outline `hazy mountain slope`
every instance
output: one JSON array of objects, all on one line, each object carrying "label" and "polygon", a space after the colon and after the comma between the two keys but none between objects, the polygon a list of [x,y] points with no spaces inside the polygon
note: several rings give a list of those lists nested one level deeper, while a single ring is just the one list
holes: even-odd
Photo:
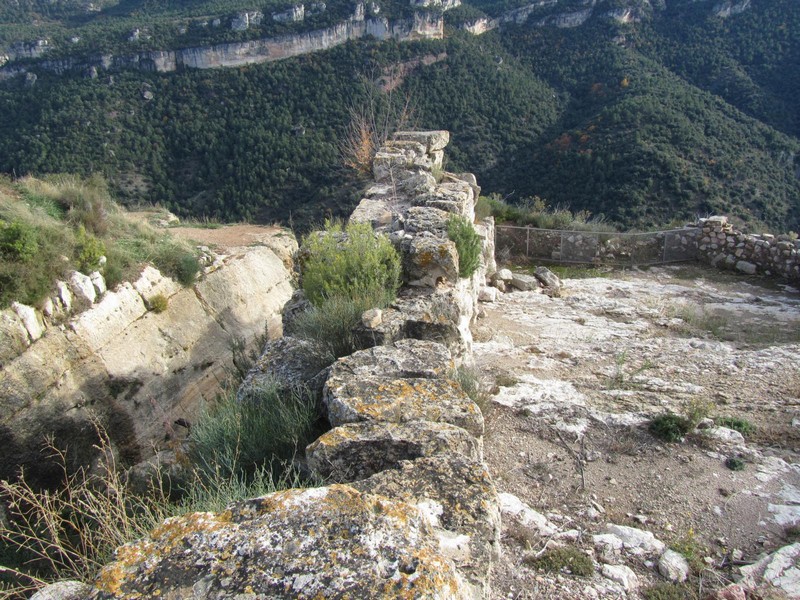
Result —
[{"label": "hazy mountain slope", "polygon": [[[638,1],[639,22],[622,24],[608,17],[621,3],[601,0],[584,26],[564,29],[534,26],[540,11],[524,25],[508,25],[478,37],[451,30],[445,40],[402,44],[365,41],[287,61],[251,67],[160,75],[126,71],[89,80],[79,73],[58,77],[41,72],[34,86],[18,77],[0,85],[0,112],[15,116],[0,121],[0,171],[26,173],[102,171],[126,201],[158,201],[181,213],[227,219],[292,220],[297,226],[350,210],[357,197],[358,180],[341,166],[338,145],[349,120],[349,108],[365,106],[375,95],[374,83],[389,72],[401,73],[399,87],[378,99],[382,105],[411,102],[418,127],[447,128],[453,133],[449,169],[475,171],[485,191],[510,195],[511,200],[538,195],[552,202],[607,215],[627,227],[651,226],[700,213],[725,212],[776,230],[800,228],[799,140],[800,54],[800,3],[793,0],[763,0],[725,19],[713,16],[715,2],[670,0],[662,10]],[[542,8],[549,13],[577,8],[574,2]]]}]

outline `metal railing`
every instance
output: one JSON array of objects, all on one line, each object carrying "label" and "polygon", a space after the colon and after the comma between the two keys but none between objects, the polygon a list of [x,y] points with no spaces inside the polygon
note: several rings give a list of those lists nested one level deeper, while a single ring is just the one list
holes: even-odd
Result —
[{"label": "metal railing", "polygon": [[550,230],[506,225],[496,225],[496,252],[498,256],[518,257],[523,256],[529,259],[560,263],[580,263],[626,265],[651,265],[694,260],[697,256],[697,241],[698,229],[690,227],[679,229],[641,233],[599,233],[595,232]]}]

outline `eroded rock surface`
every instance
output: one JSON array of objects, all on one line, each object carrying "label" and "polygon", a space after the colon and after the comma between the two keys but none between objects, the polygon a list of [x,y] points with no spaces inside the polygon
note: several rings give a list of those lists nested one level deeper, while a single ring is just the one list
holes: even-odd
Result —
[{"label": "eroded rock surface", "polygon": [[471,588],[455,570],[454,563],[443,555],[426,516],[417,508],[407,503],[337,485],[329,487],[285,491],[235,504],[221,514],[194,513],[168,520],[145,539],[119,548],[116,561],[105,567],[97,580],[92,599],[163,598],[167,600],[241,598],[395,598],[458,599],[470,597]]}]

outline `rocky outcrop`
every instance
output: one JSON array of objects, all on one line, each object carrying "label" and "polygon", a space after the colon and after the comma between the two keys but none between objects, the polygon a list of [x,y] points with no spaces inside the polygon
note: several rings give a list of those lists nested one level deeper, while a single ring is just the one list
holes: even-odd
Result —
[{"label": "rocky outcrop", "polygon": [[[328,49],[365,36],[371,36],[379,40],[394,39],[398,41],[425,39],[441,39],[443,35],[443,16],[438,12],[417,12],[411,19],[391,21],[385,18],[364,18],[363,4],[360,9],[350,18],[327,28],[300,33],[246,41],[172,50],[154,50],[125,55],[99,55],[80,58],[68,58],[57,60],[42,60],[30,66],[16,66],[12,63],[0,68],[0,81],[26,73],[31,69],[39,69],[61,74],[71,71],[87,72],[92,69],[109,71],[124,70],[138,70],[154,72],[172,72],[182,68],[205,69],[225,67],[235,67],[274,61]],[[244,12],[240,19],[234,22],[237,27],[246,29],[257,15]],[[294,21],[297,12],[293,9],[289,18]]]},{"label": "rocky outcrop", "polygon": [[[173,434],[173,422],[180,417],[191,422],[198,413],[201,402],[213,399],[232,369],[232,342],[243,339],[251,347],[265,331],[273,338],[281,334],[281,309],[292,293],[291,274],[279,257],[266,246],[233,249],[220,266],[186,289],[148,266],[137,280],[101,294],[81,312],[76,312],[79,293],[96,293],[89,278],[72,277],[74,283],[62,285],[56,296],[61,312],[49,318],[27,306],[27,311],[4,311],[0,316],[0,336],[11,343],[3,345],[4,361],[0,370],[0,435],[7,444],[2,467],[2,477],[12,477],[21,462],[33,461],[34,472],[43,434],[54,431],[72,446],[82,437],[72,430],[83,431],[92,415],[97,415],[126,459],[136,460],[142,450],[149,450]],[[169,305],[163,312],[150,311],[151,299],[161,294]],[[47,324],[40,336],[30,333]],[[65,313],[67,303],[74,312]]]}]

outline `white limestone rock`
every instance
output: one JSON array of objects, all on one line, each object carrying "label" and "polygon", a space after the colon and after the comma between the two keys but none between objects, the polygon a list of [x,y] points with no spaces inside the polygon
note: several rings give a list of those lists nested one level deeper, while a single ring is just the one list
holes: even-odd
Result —
[{"label": "white limestone rock", "polygon": [[104,277],[97,270],[88,275],[94,287],[96,294],[98,298],[105,294],[107,290],[107,286]]},{"label": "white limestone rock", "polygon": [[35,341],[39,339],[44,335],[46,329],[41,314],[34,308],[17,302],[13,302],[10,307],[17,315],[22,323],[31,341]]},{"label": "white limestone rock", "polygon": [[658,563],[658,570],[661,575],[668,580],[674,583],[681,583],[687,580],[689,572],[689,566],[687,560],[678,552],[668,549],[661,556]]},{"label": "white limestone rock", "polygon": [[81,309],[85,309],[95,303],[97,296],[95,289],[90,277],[78,271],[73,271],[69,277],[68,285],[73,295],[75,306]]},{"label": "white limestone rock", "polygon": [[624,565],[603,565],[601,573],[605,577],[621,585],[627,592],[632,593],[636,592],[639,587],[639,581],[637,576],[633,570]]},{"label": "white limestone rock", "polygon": [[753,565],[744,566],[740,570],[744,578],[740,583],[756,587],[765,583],[781,589],[791,598],[800,598],[800,542],[783,547],[763,558]]},{"label": "white limestone rock", "polygon": [[557,531],[557,527],[552,524],[545,516],[531,508],[517,497],[508,493],[500,493],[499,497],[501,513],[505,519],[510,519],[515,521],[526,528],[535,530],[540,536],[546,537],[553,536]]},{"label": "white limestone rock", "polygon": [[632,527],[613,524],[608,524],[606,528],[607,533],[615,535],[621,540],[625,550],[635,555],[661,555],[666,549],[666,545],[655,537],[652,533]]}]

